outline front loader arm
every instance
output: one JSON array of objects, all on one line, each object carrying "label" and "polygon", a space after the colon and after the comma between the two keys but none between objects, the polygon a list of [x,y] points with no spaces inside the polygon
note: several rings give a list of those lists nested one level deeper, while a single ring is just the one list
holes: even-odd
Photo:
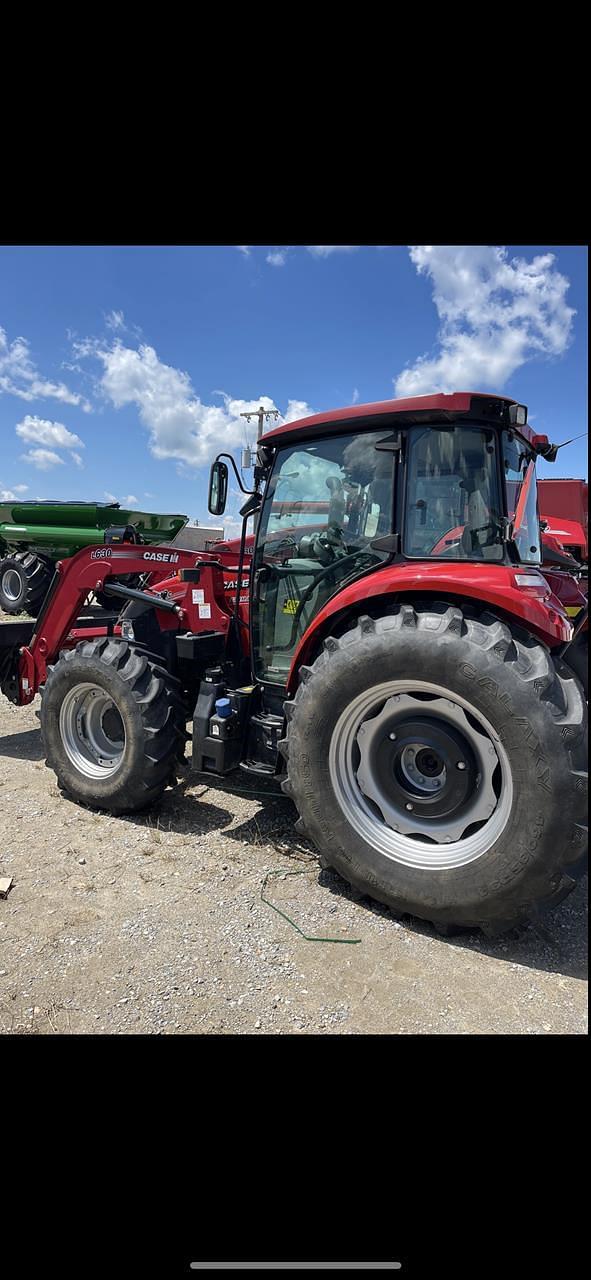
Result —
[{"label": "front loader arm", "polygon": [[[168,547],[127,544],[118,547],[102,546],[85,548],[69,559],[57,563],[55,575],[35,625],[35,630],[28,646],[21,647],[18,665],[18,702],[22,705],[30,702],[46,679],[47,665],[55,661],[68,636],[89,592],[103,590],[109,579],[129,574],[150,574],[149,594],[153,594],[154,608],[158,613],[157,583],[179,571],[199,569],[203,562],[203,573],[218,572],[213,566],[211,555],[172,549]],[[187,619],[181,604],[175,604],[179,624]]]}]

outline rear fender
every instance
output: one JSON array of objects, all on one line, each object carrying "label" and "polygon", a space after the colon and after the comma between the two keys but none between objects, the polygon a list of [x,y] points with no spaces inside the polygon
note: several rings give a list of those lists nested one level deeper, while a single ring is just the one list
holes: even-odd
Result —
[{"label": "rear fender", "polygon": [[561,604],[547,582],[530,588],[518,587],[515,575],[526,571],[527,566],[523,567],[470,562],[461,565],[440,563],[432,564],[405,562],[375,570],[352,583],[336,594],[317,615],[302,638],[294,656],[287,683],[287,695],[294,693],[298,683],[300,667],[311,661],[336,622],[351,614],[361,614],[373,605],[386,607],[386,598],[412,601],[413,597],[431,595],[435,598],[458,599],[458,604],[467,600],[498,613],[528,630],[551,649],[568,641],[572,634],[572,625]]}]

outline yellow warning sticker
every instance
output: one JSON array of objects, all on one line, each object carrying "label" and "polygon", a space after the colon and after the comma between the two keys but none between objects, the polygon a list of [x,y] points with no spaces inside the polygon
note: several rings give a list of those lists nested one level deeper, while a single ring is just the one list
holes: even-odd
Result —
[{"label": "yellow warning sticker", "polygon": [[284,601],[283,608],[283,613],[292,615],[297,612],[298,604],[298,600],[289,598]]}]

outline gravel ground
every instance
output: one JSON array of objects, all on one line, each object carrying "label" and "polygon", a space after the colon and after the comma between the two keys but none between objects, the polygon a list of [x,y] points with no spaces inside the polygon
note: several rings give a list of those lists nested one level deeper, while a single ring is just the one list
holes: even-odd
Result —
[{"label": "gravel ground", "polygon": [[[396,923],[384,907],[353,900],[340,876],[320,871],[310,845],[292,830],[296,811],[276,786],[241,772],[224,780],[206,780],[191,773],[149,813],[121,819],[86,810],[63,798],[43,758],[35,704],[18,709],[2,698],[0,702],[0,876],[13,876],[13,887],[0,905],[0,1032],[16,1034],[96,1033],[337,1034],[582,1034],[586,1033],[586,898],[583,884],[539,926],[493,941],[471,934],[447,940],[417,921]],[[342,941],[309,941],[260,898],[266,875],[278,871],[267,882],[264,895],[311,937]]]}]

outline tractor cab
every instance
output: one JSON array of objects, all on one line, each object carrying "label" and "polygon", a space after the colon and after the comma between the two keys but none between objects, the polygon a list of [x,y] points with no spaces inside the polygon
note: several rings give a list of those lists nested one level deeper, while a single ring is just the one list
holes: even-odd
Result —
[{"label": "tractor cab", "polygon": [[[260,682],[285,686],[300,642],[317,615],[346,584],[366,578],[387,564],[455,562],[460,576],[467,562],[492,565],[517,564],[536,566],[541,562],[535,471],[535,449],[525,407],[497,397],[458,395],[418,398],[346,410],[275,428],[259,441],[259,465],[255,473],[256,485],[266,481],[259,507],[252,569],[251,626],[253,675]],[[226,465],[216,460],[211,474],[210,511],[220,515],[220,496],[227,491]]]}]

